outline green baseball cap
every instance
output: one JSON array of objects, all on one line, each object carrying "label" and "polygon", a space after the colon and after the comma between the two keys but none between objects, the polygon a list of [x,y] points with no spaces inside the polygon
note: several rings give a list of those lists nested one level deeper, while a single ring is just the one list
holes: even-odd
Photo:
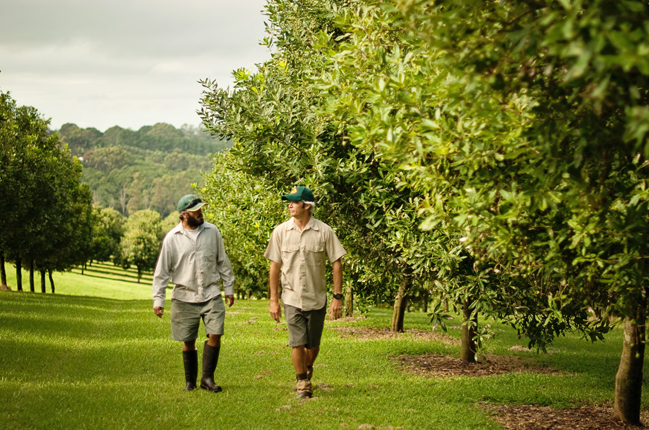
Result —
[{"label": "green baseball cap", "polygon": [[178,212],[189,211],[196,211],[206,205],[208,204],[204,202],[199,198],[194,195],[190,194],[182,197],[179,201],[177,207]]},{"label": "green baseball cap", "polygon": [[306,187],[302,186],[297,186],[299,187],[294,187],[288,195],[283,195],[281,200],[287,200],[295,202],[300,201],[305,201],[314,202],[314,196],[310,189]]}]

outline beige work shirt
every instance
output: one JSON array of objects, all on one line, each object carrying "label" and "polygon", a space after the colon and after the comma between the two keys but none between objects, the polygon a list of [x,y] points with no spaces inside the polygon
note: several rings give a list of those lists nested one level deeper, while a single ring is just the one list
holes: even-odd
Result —
[{"label": "beige work shirt", "polygon": [[281,224],[274,229],[264,256],[268,259],[281,264],[281,282],[282,290],[281,299],[283,303],[306,311],[320,309],[326,305],[325,267],[327,258],[332,263],[344,256],[346,252],[331,227],[312,217],[304,229],[300,231],[293,218]]},{"label": "beige work shirt", "polygon": [[205,221],[201,226],[197,227],[198,234],[193,239],[180,223],[165,236],[155,270],[153,280],[153,294],[154,306],[164,307],[167,285],[172,278],[175,285],[172,292],[172,299],[190,303],[199,303],[207,301],[221,294],[218,281],[222,280],[225,295],[234,295],[234,277],[231,265],[225,251],[222,237],[217,227]]}]

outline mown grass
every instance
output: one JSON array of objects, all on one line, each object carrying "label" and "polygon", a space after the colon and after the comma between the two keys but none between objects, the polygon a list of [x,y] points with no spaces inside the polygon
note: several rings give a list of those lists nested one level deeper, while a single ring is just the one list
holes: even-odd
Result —
[{"label": "mown grass", "polygon": [[[152,314],[149,285],[65,273],[56,275],[57,294],[0,292],[0,429],[52,428],[163,429],[189,426],[210,429],[291,429],[295,428],[356,429],[365,424],[384,429],[499,429],[477,405],[481,402],[548,405],[558,408],[612,401],[615,375],[621,348],[621,332],[615,331],[602,343],[592,344],[569,337],[559,339],[550,354],[544,355],[510,351],[511,345],[525,343],[516,338],[516,333],[503,326],[488,346],[489,353],[525,356],[563,371],[564,375],[513,374],[478,378],[463,377],[431,379],[403,372],[390,357],[403,354],[442,353],[459,355],[459,347],[415,338],[407,333],[394,340],[360,340],[341,337],[334,327],[341,325],[389,326],[390,312],[385,309],[373,309],[365,320],[354,322],[328,322],[323,337],[322,350],[315,370],[314,383],[330,385],[315,388],[315,400],[297,401],[293,396],[294,377],[284,324],[278,325],[267,316],[267,301],[239,301],[227,312],[226,333],[216,378],[225,390],[217,395],[200,390],[189,393],[180,390],[184,385],[180,345],[171,340],[168,313],[161,321]],[[426,315],[420,312],[408,313],[405,328],[430,329]],[[451,335],[459,337],[459,331],[451,328]]]}]

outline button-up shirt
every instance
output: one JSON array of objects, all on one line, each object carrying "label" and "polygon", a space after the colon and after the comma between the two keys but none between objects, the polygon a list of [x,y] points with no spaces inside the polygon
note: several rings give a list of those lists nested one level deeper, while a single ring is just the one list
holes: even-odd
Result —
[{"label": "button-up shirt", "polygon": [[217,227],[209,223],[205,222],[197,228],[198,234],[194,241],[186,231],[181,223],[173,229],[165,236],[157,263],[153,279],[153,294],[154,306],[164,307],[167,285],[172,278],[175,285],[172,294],[172,298],[183,302],[198,303],[207,301],[221,294],[218,281],[222,280],[225,295],[234,295],[234,277],[230,263],[225,251],[222,237]]},{"label": "button-up shirt", "polygon": [[281,224],[274,229],[264,256],[268,259],[281,264],[281,277],[282,293],[281,298],[283,303],[306,311],[320,309],[326,305],[325,265],[327,259],[332,263],[344,256],[346,252],[331,227],[312,217],[303,230],[299,229],[293,218]]}]

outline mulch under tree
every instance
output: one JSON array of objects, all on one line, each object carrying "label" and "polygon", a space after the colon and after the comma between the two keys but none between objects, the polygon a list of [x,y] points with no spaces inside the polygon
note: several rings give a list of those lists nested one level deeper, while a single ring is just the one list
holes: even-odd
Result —
[{"label": "mulch under tree", "polygon": [[[524,405],[496,405],[482,402],[479,407],[484,410],[505,429],[512,430],[609,430],[638,429],[639,427],[626,424],[616,418],[611,405],[585,406],[557,410],[546,406]],[[431,378],[460,377],[479,377],[499,375],[510,373],[533,373],[549,375],[562,375],[566,374],[552,368],[536,365],[532,359],[515,356],[483,355],[477,363],[466,363],[455,357],[441,354],[425,354],[416,356],[406,355],[391,357],[406,371]],[[411,337],[439,341],[449,344],[460,344],[457,340],[445,334],[422,330],[409,330],[405,333],[395,333],[388,330],[368,327],[334,327],[343,338],[353,338],[359,340],[369,340],[403,338]],[[649,422],[649,411],[644,411],[641,415],[642,422]]]}]

